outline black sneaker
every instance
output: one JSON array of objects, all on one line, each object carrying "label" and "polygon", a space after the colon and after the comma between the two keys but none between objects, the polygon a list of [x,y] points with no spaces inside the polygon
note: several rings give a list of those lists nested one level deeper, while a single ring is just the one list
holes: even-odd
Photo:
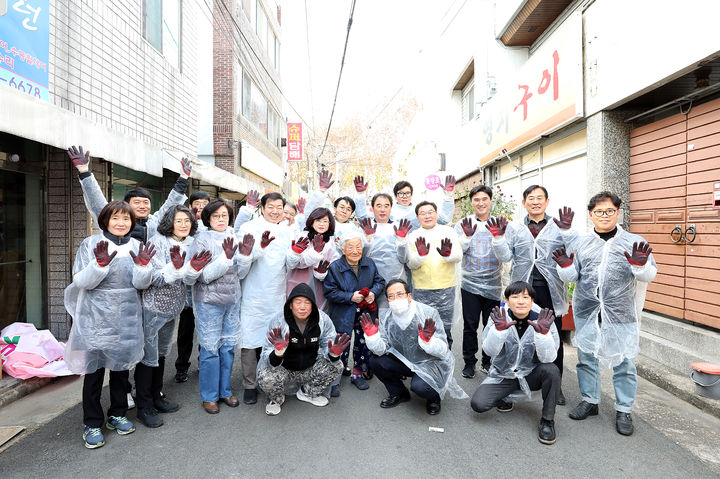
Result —
[{"label": "black sneaker", "polygon": [[177,411],[181,408],[179,404],[165,399],[161,397],[153,401],[154,408],[161,413],[172,413]]},{"label": "black sneaker", "polygon": [[499,400],[496,404],[496,407],[499,412],[504,413],[511,412],[514,408],[514,403],[510,402],[507,402],[503,400]]},{"label": "black sneaker", "polygon": [[587,402],[583,400],[569,413],[569,418],[576,420],[584,420],[589,416],[593,416],[598,415],[599,409],[597,404],[592,404]]},{"label": "black sneaker", "polygon": [[252,388],[254,389],[245,389],[243,395],[243,401],[244,403],[249,405],[257,403],[257,396],[258,392],[257,389]]},{"label": "black sneaker", "polygon": [[538,438],[541,443],[549,445],[556,443],[556,437],[553,420],[548,420],[541,418],[538,428]]},{"label": "black sneaker", "polygon": [[188,370],[177,370],[175,377],[175,381],[178,383],[183,383],[188,381]]},{"label": "black sneaker", "polygon": [[475,376],[475,367],[473,366],[468,365],[463,369],[461,375],[465,378],[474,378]]},{"label": "black sneaker", "polygon": [[343,370],[342,375],[347,377],[351,376],[352,372],[352,369],[347,367],[346,366]]},{"label": "black sneaker", "polygon": [[157,411],[153,408],[139,408],[137,412],[137,419],[144,425],[149,428],[156,428],[161,426],[164,424],[163,419],[159,416]]},{"label": "black sneaker", "polygon": [[381,401],[380,406],[382,408],[392,408],[403,402],[407,402],[411,399],[409,391],[408,392],[406,388],[400,395],[392,396],[392,395],[387,397]]},{"label": "black sneaker", "polygon": [[634,430],[632,419],[630,413],[627,413],[616,411],[616,429],[618,433],[622,435],[629,436],[633,434]]}]

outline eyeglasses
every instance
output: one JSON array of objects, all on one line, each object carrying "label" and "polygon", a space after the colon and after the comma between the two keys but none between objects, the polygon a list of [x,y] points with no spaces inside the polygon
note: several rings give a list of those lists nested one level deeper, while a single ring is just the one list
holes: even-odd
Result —
[{"label": "eyeglasses", "polygon": [[425,212],[421,212],[416,216],[421,217],[425,217],[432,216],[436,214],[436,211],[423,211]]},{"label": "eyeglasses", "polygon": [[596,210],[592,211],[593,215],[597,217],[608,216],[606,217],[611,217],[615,215],[617,211],[616,209],[608,209],[606,210]]},{"label": "eyeglasses", "polygon": [[412,192],[399,192],[395,195],[399,198],[408,198],[412,196]]},{"label": "eyeglasses", "polygon": [[174,224],[179,225],[191,224],[191,220],[189,219],[177,219],[179,220],[174,220]]},{"label": "eyeglasses", "polygon": [[330,222],[328,218],[326,217],[321,219],[315,220],[315,223],[317,223],[321,225],[329,225]]},{"label": "eyeglasses", "polygon": [[397,298],[402,298],[407,296],[407,292],[403,292],[401,293],[387,295],[388,302],[389,301],[391,301]]},{"label": "eyeglasses", "polygon": [[216,215],[218,214],[214,214],[210,216],[212,217],[210,218],[217,220],[226,219],[230,218],[228,214],[224,214]]}]

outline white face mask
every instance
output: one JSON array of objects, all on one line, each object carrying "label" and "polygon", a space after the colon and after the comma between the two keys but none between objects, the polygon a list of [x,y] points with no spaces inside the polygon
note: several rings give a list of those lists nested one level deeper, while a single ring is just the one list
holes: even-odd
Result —
[{"label": "white face mask", "polygon": [[393,314],[402,315],[409,309],[409,301],[405,298],[400,298],[388,303],[391,310]]}]

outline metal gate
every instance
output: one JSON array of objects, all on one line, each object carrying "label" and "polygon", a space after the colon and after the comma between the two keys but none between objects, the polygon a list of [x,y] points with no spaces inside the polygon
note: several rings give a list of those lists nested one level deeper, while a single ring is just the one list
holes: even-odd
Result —
[{"label": "metal gate", "polygon": [[720,208],[713,207],[713,185],[720,182],[720,99],[692,108],[687,115],[679,114],[632,130],[630,142],[630,230],[642,235],[651,243],[658,266],[658,278],[649,286],[645,309],[703,324],[720,329]]}]

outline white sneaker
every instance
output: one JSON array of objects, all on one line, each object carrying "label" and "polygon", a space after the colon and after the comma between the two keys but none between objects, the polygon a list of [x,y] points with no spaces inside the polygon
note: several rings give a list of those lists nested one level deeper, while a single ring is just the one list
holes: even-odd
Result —
[{"label": "white sneaker", "polygon": [[128,409],[134,409],[136,406],[135,402],[131,394],[132,393],[127,393],[127,399]]},{"label": "white sneaker", "polygon": [[300,388],[299,388],[296,395],[298,400],[310,403],[316,406],[321,407],[325,406],[329,403],[328,399],[324,396],[320,396],[312,397],[308,395]]},{"label": "white sneaker", "polygon": [[272,416],[278,415],[281,411],[281,407],[280,405],[273,401],[269,401],[267,405],[266,406],[265,411],[267,415]]}]

